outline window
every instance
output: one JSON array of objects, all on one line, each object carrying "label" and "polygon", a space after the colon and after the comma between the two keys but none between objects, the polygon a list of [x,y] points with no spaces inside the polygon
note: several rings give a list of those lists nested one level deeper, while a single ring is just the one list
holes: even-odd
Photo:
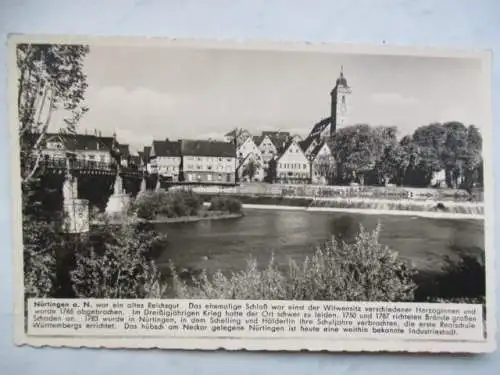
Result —
[{"label": "window", "polygon": [[207,176],[207,181],[212,181],[212,176],[213,175],[209,174]]},{"label": "window", "polygon": [[304,164],[303,167],[303,169],[307,169],[307,164]]},{"label": "window", "polygon": [[190,181],[190,183],[193,179],[193,175],[192,174],[188,174],[187,178],[188,176],[188,181]]}]

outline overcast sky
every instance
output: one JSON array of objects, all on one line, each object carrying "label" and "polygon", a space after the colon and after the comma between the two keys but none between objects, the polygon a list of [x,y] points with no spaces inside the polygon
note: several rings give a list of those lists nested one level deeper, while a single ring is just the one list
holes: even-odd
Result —
[{"label": "overcast sky", "polygon": [[404,57],[321,53],[226,50],[200,50],[157,47],[122,47],[92,46],[84,64],[89,86],[86,95],[86,101],[89,111],[79,124],[79,130],[98,128],[106,136],[116,132],[120,141],[139,148],[153,139],[202,138],[218,138],[234,127],[244,128],[255,134],[263,130],[283,129],[305,136],[316,122],[330,114],[330,93],[343,64],[345,77],[352,88],[351,107],[348,124],[367,123],[373,125],[397,125],[401,136],[412,132],[416,127],[434,122],[455,120],[481,127],[480,78],[479,60],[441,58]]}]

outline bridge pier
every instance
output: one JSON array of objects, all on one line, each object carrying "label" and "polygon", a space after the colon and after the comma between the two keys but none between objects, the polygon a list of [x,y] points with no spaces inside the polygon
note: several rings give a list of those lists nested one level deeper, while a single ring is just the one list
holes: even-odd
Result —
[{"label": "bridge pier", "polygon": [[65,233],[83,233],[89,231],[89,201],[85,199],[78,199],[78,179],[67,172],[63,185],[63,204],[64,218],[63,229]]},{"label": "bridge pier", "polygon": [[146,178],[144,175],[141,180],[140,188],[138,193],[137,196],[140,196],[144,194],[147,190],[147,183]]},{"label": "bridge pier", "polygon": [[158,173],[156,182],[155,191],[157,192],[161,190],[161,179],[159,174]]},{"label": "bridge pier", "polygon": [[130,202],[130,198],[125,192],[123,188],[123,181],[121,176],[117,173],[114,184],[114,188],[113,193],[110,197],[106,206],[105,212],[109,215],[114,215],[121,214],[125,213],[128,207]]}]

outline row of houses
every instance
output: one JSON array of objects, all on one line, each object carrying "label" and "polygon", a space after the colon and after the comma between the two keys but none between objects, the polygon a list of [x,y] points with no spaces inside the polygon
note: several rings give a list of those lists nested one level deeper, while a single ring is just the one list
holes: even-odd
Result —
[{"label": "row of houses", "polygon": [[296,183],[312,182],[317,184],[326,183],[333,163],[331,152],[326,142],[308,139],[304,140],[287,132],[269,131],[254,137],[247,132],[237,141],[233,138],[224,141],[206,140],[155,140],[136,155],[131,154],[128,144],[119,144],[115,137],[103,136],[99,133],[93,134],[47,134],[44,140],[43,153],[45,157],[56,159],[65,159],[69,153],[75,158],[91,164],[113,164],[119,156],[121,166],[140,169],[146,169],[149,173],[161,175],[165,180],[174,182],[181,181],[206,184],[233,184],[239,181],[258,181]]},{"label": "row of houses", "polygon": [[236,148],[232,143],[220,141],[202,140],[180,140],[172,141],[167,139],[153,141],[152,145],[144,148],[140,155],[150,173],[156,173],[168,181],[182,181],[192,183],[234,184],[236,180],[237,159],[236,158]]},{"label": "row of houses", "polygon": [[262,181],[273,182],[326,184],[333,173],[334,162],[331,151],[326,142],[308,139],[304,140],[287,132],[280,132],[264,132],[258,136],[253,136],[247,132],[237,138],[232,131],[226,135],[225,141],[205,140],[154,140],[152,145],[144,148],[140,155],[150,173],[157,173],[167,180],[175,182],[180,181],[199,183],[233,184],[238,181]]},{"label": "row of houses", "polygon": [[[298,136],[294,136],[287,132],[264,132],[258,136],[247,136],[242,139],[237,152],[239,164],[238,173],[241,180],[295,183],[307,183],[324,184],[328,183],[333,175],[335,165],[332,153],[326,141],[319,138],[308,138],[303,140]],[[230,132],[225,136],[231,136]]]}]

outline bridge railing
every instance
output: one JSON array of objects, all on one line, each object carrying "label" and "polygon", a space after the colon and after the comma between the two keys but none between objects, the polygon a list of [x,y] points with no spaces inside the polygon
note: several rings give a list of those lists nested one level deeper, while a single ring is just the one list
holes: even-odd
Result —
[{"label": "bridge railing", "polygon": [[[52,157],[45,155],[40,161],[39,165],[41,169],[67,169],[68,167],[72,170],[92,170],[108,172],[113,172],[117,170],[117,164],[114,160],[110,162],[93,160],[74,158]],[[134,166],[127,167],[122,167],[121,172],[127,172],[142,173],[138,167]],[[32,163],[36,162],[33,158]]]}]

